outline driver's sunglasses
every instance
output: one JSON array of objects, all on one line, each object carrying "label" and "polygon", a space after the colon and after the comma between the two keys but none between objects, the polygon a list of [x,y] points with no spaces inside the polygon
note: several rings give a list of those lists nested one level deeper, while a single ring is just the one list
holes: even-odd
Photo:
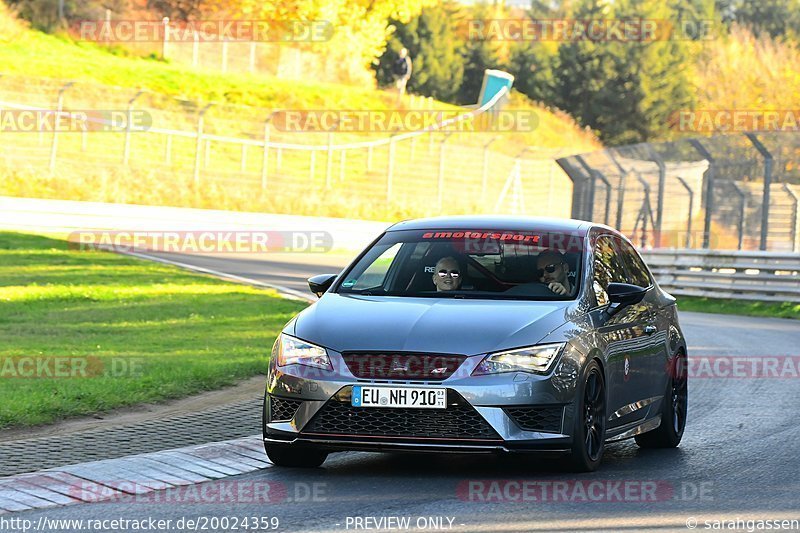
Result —
[{"label": "driver's sunglasses", "polygon": [[543,268],[539,268],[538,271],[538,276],[541,277],[543,276],[545,272],[549,273],[553,273],[555,272],[558,265],[554,264],[549,264]]},{"label": "driver's sunglasses", "polygon": [[452,277],[454,278],[458,278],[460,274],[460,272],[456,270],[450,271],[448,271],[443,269],[438,271],[438,275],[443,278],[447,276],[448,274]]}]

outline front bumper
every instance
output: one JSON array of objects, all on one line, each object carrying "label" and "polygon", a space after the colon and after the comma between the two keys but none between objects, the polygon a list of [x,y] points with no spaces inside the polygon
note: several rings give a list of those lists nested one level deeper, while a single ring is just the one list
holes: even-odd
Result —
[{"label": "front bumper", "polygon": [[[264,438],[266,443],[290,443],[297,446],[310,446],[329,450],[469,452],[506,452],[529,451],[562,453],[569,450],[572,442],[574,379],[571,374],[564,379],[557,363],[550,375],[542,376],[519,372],[486,376],[470,376],[483,356],[467,357],[456,374],[442,381],[396,381],[359,379],[352,375],[338,354],[329,352],[334,366],[333,371],[294,366],[279,368],[271,365],[266,392]],[[448,390],[448,408],[443,410],[375,408],[353,408],[350,404],[350,391],[354,384],[442,387]]]}]

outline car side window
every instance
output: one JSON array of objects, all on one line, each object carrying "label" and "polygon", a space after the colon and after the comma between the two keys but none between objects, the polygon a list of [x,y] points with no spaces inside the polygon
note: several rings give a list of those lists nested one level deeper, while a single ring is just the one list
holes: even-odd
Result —
[{"label": "car side window", "polygon": [[609,284],[613,282],[619,282],[624,283],[628,281],[625,269],[613,241],[610,237],[602,236],[597,239],[594,247],[593,286],[598,305],[605,305],[609,303],[608,296],[606,290]]},{"label": "car side window", "polygon": [[361,275],[352,287],[357,290],[381,286],[384,282],[390,266],[394,260],[402,245],[401,243],[397,243],[386,249]]},{"label": "car side window", "polygon": [[620,250],[622,259],[629,273],[630,283],[643,287],[648,287],[653,284],[647,268],[635,249],[628,243],[622,240],[618,240],[617,244]]}]

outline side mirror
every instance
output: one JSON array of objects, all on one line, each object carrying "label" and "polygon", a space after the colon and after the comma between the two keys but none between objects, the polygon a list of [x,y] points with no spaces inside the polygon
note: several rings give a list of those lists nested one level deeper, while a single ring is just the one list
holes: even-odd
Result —
[{"label": "side mirror", "polygon": [[336,274],[322,274],[320,275],[314,276],[308,279],[309,289],[318,297],[320,297],[330,288],[337,276]]},{"label": "side mirror", "polygon": [[613,282],[608,285],[606,290],[611,304],[608,309],[608,313],[611,317],[624,307],[638,303],[643,299],[648,289],[637,285]]}]

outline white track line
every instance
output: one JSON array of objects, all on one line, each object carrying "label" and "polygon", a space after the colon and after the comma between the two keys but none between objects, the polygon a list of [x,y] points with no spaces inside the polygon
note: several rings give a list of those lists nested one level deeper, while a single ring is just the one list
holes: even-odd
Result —
[{"label": "white track line", "polygon": [[280,294],[285,297],[296,300],[301,300],[307,302],[315,302],[314,298],[294,289],[278,285],[267,283],[250,278],[227,273],[194,265],[171,260],[139,252],[132,252],[115,250],[115,253],[133,256],[139,258],[166,264],[197,272],[211,275],[220,278],[249,285],[276,290]]}]

